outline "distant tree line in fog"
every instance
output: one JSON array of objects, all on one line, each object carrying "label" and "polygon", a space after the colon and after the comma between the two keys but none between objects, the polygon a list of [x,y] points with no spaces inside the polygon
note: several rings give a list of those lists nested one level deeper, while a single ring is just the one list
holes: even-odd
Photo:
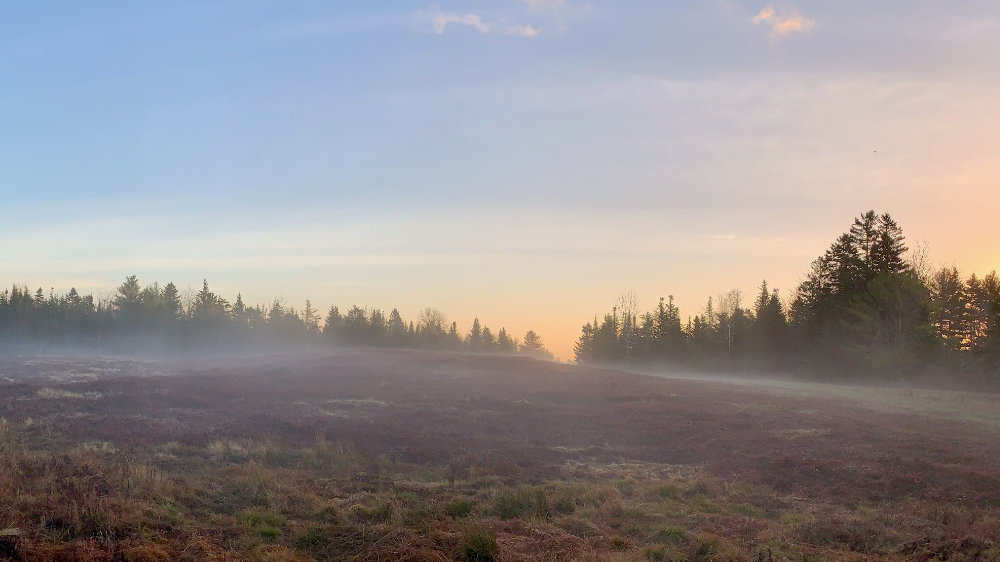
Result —
[{"label": "distant tree line in fog", "polygon": [[57,345],[77,351],[104,353],[151,353],[247,347],[258,349],[269,346],[310,345],[396,347],[498,353],[515,353],[551,359],[538,333],[529,330],[520,341],[503,328],[495,332],[475,318],[468,333],[460,333],[456,322],[447,323],[444,315],[436,309],[428,308],[420,312],[416,321],[405,322],[396,308],[386,314],[381,310],[353,306],[343,313],[335,305],[323,316],[307,299],[301,312],[275,299],[269,306],[247,306],[240,293],[232,303],[210,290],[206,280],[197,293],[184,299],[174,283],[141,286],[136,276],[128,276],[110,297],[97,299],[92,295],[82,295],[74,288],[64,295],[16,285],[0,294],[0,351],[29,352]]},{"label": "distant tree line in fog", "polygon": [[880,215],[871,210],[855,219],[849,230],[838,237],[825,253],[816,259],[788,303],[764,281],[750,304],[737,289],[708,300],[703,310],[683,318],[672,297],[661,298],[655,310],[639,313],[634,295],[624,294],[610,312],[585,324],[574,348],[576,362],[641,367],[679,366],[710,369],[809,372],[838,378],[901,379],[944,373],[1000,384],[1000,281],[994,271],[984,277],[963,277],[954,266],[931,270],[921,252],[908,252],[902,230],[888,213]]}]

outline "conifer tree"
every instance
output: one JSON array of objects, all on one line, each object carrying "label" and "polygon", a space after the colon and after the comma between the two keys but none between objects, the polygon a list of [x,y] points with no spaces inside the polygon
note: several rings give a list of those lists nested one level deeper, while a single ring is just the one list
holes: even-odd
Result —
[{"label": "conifer tree", "polygon": [[871,268],[875,274],[901,274],[907,271],[908,267],[903,256],[907,250],[901,229],[887,212],[879,217],[878,228],[878,236],[872,249]]},{"label": "conifer tree", "polygon": [[386,339],[387,321],[381,309],[375,308],[370,312],[368,324],[369,332],[369,342],[374,345],[383,345]]},{"label": "conifer tree", "polygon": [[463,340],[459,333],[458,334],[457,322],[453,321],[448,331],[447,338],[446,348],[456,350],[462,347]]},{"label": "conifer tree", "polygon": [[142,309],[142,291],[136,276],[132,275],[126,277],[126,280],[117,289],[112,302],[115,308],[116,316],[126,329],[133,329],[138,325]]},{"label": "conifer tree", "polygon": [[973,342],[973,331],[971,326],[972,308],[967,287],[956,267],[945,267],[934,273],[929,286],[930,296],[930,310],[931,322],[937,335],[946,348],[957,351],[967,348]]},{"label": "conifer tree", "polygon": [[356,343],[362,342],[366,340],[369,332],[369,323],[365,310],[354,304],[344,318],[344,336],[350,341]]},{"label": "conifer tree", "polygon": [[474,320],[469,332],[465,338],[465,342],[471,351],[480,351],[483,345],[483,329],[477,316]]},{"label": "conifer tree", "polygon": [[302,320],[308,333],[314,333],[318,332],[318,323],[320,319],[319,314],[316,309],[312,305],[310,299],[306,299],[302,315]]},{"label": "conifer tree", "polygon": [[503,353],[511,353],[517,350],[517,345],[502,326],[497,336],[497,350]]},{"label": "conifer tree", "polygon": [[595,330],[594,325],[588,322],[581,328],[581,334],[574,345],[574,361],[578,363],[589,363],[595,361],[594,342]]},{"label": "conifer tree", "polygon": [[182,309],[179,292],[176,286],[173,282],[168,282],[164,289],[163,295],[164,301],[164,311],[167,317],[171,320],[176,320],[180,314]]},{"label": "conifer tree", "polygon": [[343,319],[336,305],[331,305],[324,322],[323,334],[328,341],[337,341],[342,335],[343,323]]},{"label": "conifer tree", "polygon": [[389,340],[393,346],[402,346],[406,345],[407,339],[407,331],[398,309],[393,308],[389,315],[387,328]]},{"label": "conifer tree", "polygon": [[481,337],[481,343],[480,350],[484,352],[493,352],[496,345],[496,340],[489,327],[483,327]]}]

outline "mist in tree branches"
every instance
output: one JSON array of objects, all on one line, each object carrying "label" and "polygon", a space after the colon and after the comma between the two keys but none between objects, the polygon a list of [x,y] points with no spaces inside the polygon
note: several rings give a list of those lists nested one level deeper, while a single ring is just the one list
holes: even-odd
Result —
[{"label": "mist in tree branches", "polygon": [[752,303],[745,305],[738,289],[708,300],[703,310],[683,319],[671,296],[661,299],[654,310],[639,314],[617,307],[585,324],[573,350],[579,363],[652,366],[679,366],[710,369],[806,372],[839,379],[857,378],[902,380],[933,371],[986,377],[1000,383],[1000,283],[995,272],[981,278],[974,275],[964,279],[955,267],[930,272],[917,260],[910,259],[902,229],[888,213],[866,212],[855,219],[846,233],[839,236],[825,253],[814,260],[790,302],[783,302],[778,292],[763,281]]},{"label": "mist in tree branches", "polygon": [[419,313],[416,322],[406,322],[396,308],[389,312],[353,306],[344,313],[335,305],[323,316],[308,299],[300,311],[276,299],[267,305],[248,306],[239,293],[232,302],[213,292],[205,279],[200,290],[184,299],[174,283],[142,285],[132,274],[107,299],[97,299],[92,295],[82,295],[74,288],[63,296],[16,285],[0,293],[0,351],[27,353],[57,349],[78,353],[119,354],[189,351],[286,349],[293,346],[354,346],[412,348],[497,353],[516,353],[543,358],[552,357],[534,330],[525,334],[523,344],[502,326],[496,334],[476,318],[468,334],[459,334],[456,322],[449,323],[438,309],[428,308]]}]

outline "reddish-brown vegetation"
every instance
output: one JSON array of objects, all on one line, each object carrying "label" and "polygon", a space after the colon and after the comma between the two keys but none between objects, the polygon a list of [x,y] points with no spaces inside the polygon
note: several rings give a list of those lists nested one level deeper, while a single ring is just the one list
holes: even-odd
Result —
[{"label": "reddish-brown vegetation", "polygon": [[131,362],[11,361],[0,364],[0,447],[0,529],[18,529],[0,540],[0,559],[84,560],[251,559],[453,560],[468,557],[469,545],[496,536],[495,558],[552,560],[795,559],[997,559],[1000,554],[1000,443],[994,426],[879,410],[845,398],[793,394],[771,388],[656,378],[514,358],[440,353],[358,351],[154,366]]}]

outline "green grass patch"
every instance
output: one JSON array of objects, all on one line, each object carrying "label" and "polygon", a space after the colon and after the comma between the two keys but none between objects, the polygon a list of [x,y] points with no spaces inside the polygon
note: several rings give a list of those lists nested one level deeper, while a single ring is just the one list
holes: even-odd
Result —
[{"label": "green grass patch", "polygon": [[651,547],[653,546],[644,548],[643,555],[645,559],[651,562],[661,562],[667,560],[666,550],[661,546]]},{"label": "green grass patch", "polygon": [[240,512],[236,517],[236,523],[240,526],[252,528],[262,528],[266,527],[273,528],[277,528],[283,526],[286,522],[286,518],[279,514],[267,511],[263,511],[255,509],[250,509]]},{"label": "green grass patch", "polygon": [[669,526],[654,531],[650,537],[650,541],[656,543],[666,545],[678,545],[687,541],[687,534],[682,528],[674,526]]},{"label": "green grass patch", "polygon": [[449,503],[445,508],[445,514],[454,519],[468,517],[472,512],[475,506],[473,501],[462,499],[456,499]]},{"label": "green grass patch", "polygon": [[750,504],[743,503],[741,504],[736,504],[729,506],[728,510],[732,513],[754,518],[761,518],[765,516],[764,511]]},{"label": "green grass patch", "polygon": [[679,499],[682,497],[682,493],[678,486],[671,484],[662,484],[654,488],[655,494],[664,499]]},{"label": "green grass patch", "polygon": [[310,552],[323,551],[329,543],[329,540],[321,527],[315,526],[309,528],[295,537],[293,543],[295,548]]},{"label": "green grass patch", "polygon": [[535,509],[535,498],[530,489],[524,488],[518,489],[506,489],[498,491],[496,497],[493,508],[494,514],[505,520],[519,518],[532,514]]},{"label": "green grass patch", "polygon": [[281,530],[276,527],[270,526],[264,526],[258,530],[258,533],[261,538],[267,541],[272,541],[276,539],[282,535]]},{"label": "green grass patch", "polygon": [[462,546],[463,560],[466,562],[493,562],[498,559],[499,551],[495,533],[485,528],[476,527],[468,531],[464,538]]}]

